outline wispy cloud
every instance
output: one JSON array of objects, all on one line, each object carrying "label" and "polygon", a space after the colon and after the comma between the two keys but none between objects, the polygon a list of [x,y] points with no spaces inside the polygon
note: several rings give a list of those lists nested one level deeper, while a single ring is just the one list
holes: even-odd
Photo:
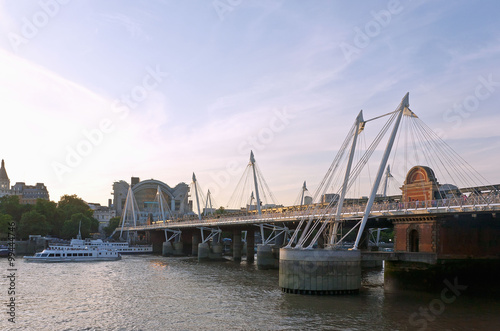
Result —
[{"label": "wispy cloud", "polygon": [[139,22],[124,14],[120,13],[101,13],[100,16],[103,20],[112,24],[125,28],[131,37],[139,37],[143,35],[143,30]]},{"label": "wispy cloud", "polygon": [[[456,103],[463,103],[467,96],[473,95],[480,75],[500,82],[496,61],[500,52],[495,28],[498,19],[484,15],[490,3],[479,6],[466,2],[450,3],[400,0],[402,11],[350,62],[346,62],[338,44],[354,39],[354,27],[365,28],[366,23],[374,19],[372,12],[387,9],[388,1],[377,1],[365,6],[337,2],[243,1],[221,21],[210,4],[178,4],[174,2],[139,3],[130,1],[120,5],[100,2],[70,6],[44,30],[44,38],[36,38],[19,57],[0,50],[0,104],[6,111],[2,119],[11,123],[1,137],[16,137],[16,147],[8,146],[1,157],[26,163],[30,161],[16,152],[22,147],[45,171],[16,173],[18,167],[8,171],[13,180],[20,178],[28,182],[45,181],[53,197],[74,190],[88,200],[106,201],[112,181],[136,175],[145,178],[157,178],[174,185],[179,181],[188,181],[192,171],[198,172],[201,180],[226,169],[231,162],[246,165],[249,149],[253,149],[268,181],[283,203],[294,199],[303,180],[308,180],[311,192],[320,180],[360,109],[369,118],[394,110],[405,93],[409,90],[411,107],[430,127],[444,130],[453,143],[459,144],[472,139],[495,139],[496,107],[500,93],[494,93],[463,121],[459,129],[442,115]],[[107,117],[115,128],[61,184],[55,180],[50,162],[60,160],[83,139],[83,130],[91,130]],[[141,81],[144,67],[157,65],[173,73],[172,78],[150,93],[145,101],[122,118],[112,108],[113,102]],[[29,11],[24,3],[0,2],[0,29],[5,32],[17,31],[21,20]],[[278,111],[287,111],[294,116],[284,128],[273,131],[272,127]],[[469,11],[483,14],[469,17],[478,30],[463,30],[461,18]],[[492,151],[472,148],[482,155]],[[11,49],[4,38],[3,49]],[[230,185],[224,192],[233,192]],[[482,27],[487,33],[477,33]]]}]

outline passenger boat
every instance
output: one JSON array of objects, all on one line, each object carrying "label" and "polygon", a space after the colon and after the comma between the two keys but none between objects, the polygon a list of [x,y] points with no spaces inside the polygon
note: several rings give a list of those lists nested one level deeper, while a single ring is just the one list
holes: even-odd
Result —
[{"label": "passenger boat", "polygon": [[121,255],[116,250],[93,247],[81,248],[68,248],[70,247],[64,249],[48,248],[39,253],[37,253],[33,256],[24,256],[24,260],[28,262],[73,262],[96,261],[113,261],[121,259]]},{"label": "passenger boat", "polygon": [[152,253],[153,249],[152,245],[137,245],[131,246],[126,242],[105,242],[100,239],[95,240],[91,240],[87,239],[86,240],[78,239],[72,239],[69,245],[49,245],[49,248],[58,249],[83,248],[99,248],[115,250],[119,253],[124,254],[143,254]]}]

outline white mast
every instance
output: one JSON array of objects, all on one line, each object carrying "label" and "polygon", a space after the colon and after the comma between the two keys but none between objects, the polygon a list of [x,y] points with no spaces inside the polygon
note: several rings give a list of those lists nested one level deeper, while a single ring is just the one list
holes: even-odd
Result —
[{"label": "white mast", "polygon": [[372,188],[371,194],[368,201],[363,218],[360,225],[355,243],[353,247],[354,250],[358,249],[362,234],[370,213],[377,191],[391,151],[402,116],[405,111],[409,112],[408,107],[409,109],[409,93],[407,93],[401,102],[399,106],[397,118],[395,123],[380,165],[375,182]]},{"label": "white mast", "polygon": [[120,234],[120,239],[123,239],[122,235],[125,222],[128,212],[128,210],[130,207],[132,215],[134,228],[135,227],[137,226],[136,222],[137,218],[136,211],[136,204],[133,192],[131,186],[129,186],[128,192],[124,208],[124,212],[122,218],[122,224]]},{"label": "white mast", "polygon": [[300,206],[302,206],[303,205],[305,192],[307,191],[306,182],[307,181],[304,181],[302,189],[301,199],[300,202]]},{"label": "white mast", "polygon": [[344,180],[340,197],[338,202],[334,225],[333,226],[332,232],[330,235],[330,240],[329,244],[331,245],[335,244],[336,240],[339,223],[342,210],[343,204],[347,190],[348,183],[353,160],[357,142],[358,135],[363,131],[365,122],[364,122],[362,110],[361,110],[358,115],[356,119],[356,123],[355,130],[349,156],[348,162],[345,173]]},{"label": "white mast", "polygon": [[202,218],[202,216],[200,210],[199,198],[198,193],[197,182],[196,177],[194,171],[193,174],[192,179],[193,181],[195,190],[196,202],[197,202],[198,216],[199,220],[203,219]]},{"label": "white mast", "polygon": [[208,213],[207,210],[210,210],[210,214],[213,214],[212,203],[211,193],[210,190],[208,190],[207,195],[205,206],[204,216],[205,214],[205,217]]},{"label": "white mast", "polygon": [[[163,220],[164,223],[165,221],[165,213],[163,204],[163,200],[161,194],[161,189],[159,184],[157,188],[157,193],[159,208],[160,213],[159,218],[161,217]],[[160,219],[157,220],[160,221]]]},{"label": "white mast", "polygon": [[[259,217],[263,216],[262,215],[260,201],[258,186],[258,183],[256,173],[255,160],[254,156],[253,151],[251,151],[250,158],[250,162],[252,167],[254,180],[255,191],[256,195],[256,199],[257,209]],[[260,224],[261,237],[263,242],[265,237],[263,224]]]},{"label": "white mast", "polygon": [[384,182],[383,197],[387,197],[387,192],[388,182],[389,178],[393,177],[390,171],[390,165],[387,165],[386,173],[385,175]]},{"label": "white mast", "polygon": [[257,208],[259,216],[261,216],[262,215],[260,201],[258,186],[258,183],[256,173],[255,164],[255,160],[254,156],[253,151],[251,151],[250,158],[250,160],[253,172],[254,181],[256,197]]}]

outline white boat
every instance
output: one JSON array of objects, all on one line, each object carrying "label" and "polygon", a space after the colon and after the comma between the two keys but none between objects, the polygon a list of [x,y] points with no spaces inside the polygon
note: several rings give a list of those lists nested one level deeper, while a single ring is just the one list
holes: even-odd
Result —
[{"label": "white boat", "polygon": [[64,249],[48,248],[39,253],[37,253],[33,256],[24,256],[24,260],[28,262],[73,262],[96,261],[113,261],[122,259],[120,253],[115,250],[94,247],[80,248],[75,247],[73,248],[67,247]]},{"label": "white boat", "polygon": [[95,240],[91,240],[87,239],[86,240],[78,239],[72,239],[69,245],[49,245],[49,248],[59,249],[82,248],[99,248],[115,250],[119,253],[124,254],[141,254],[152,253],[153,249],[152,245],[137,245],[131,246],[126,242],[105,242],[100,239]]}]

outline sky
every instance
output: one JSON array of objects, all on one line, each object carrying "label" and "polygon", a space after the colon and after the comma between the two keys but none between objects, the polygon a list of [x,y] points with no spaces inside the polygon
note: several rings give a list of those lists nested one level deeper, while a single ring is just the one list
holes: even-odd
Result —
[{"label": "sky", "polygon": [[394,111],[405,94],[410,92],[410,108],[492,184],[500,184],[500,113],[498,109],[500,98],[500,2],[492,1],[325,1],[276,0],[154,1],[72,1],[66,0],[4,1],[0,3],[0,158],[4,159],[10,182],[45,183],[54,202],[65,194],[75,194],[89,202],[106,204],[111,195],[113,182],[139,176],[142,180],[153,178],[174,186],[181,182],[190,183],[194,171],[203,190],[210,189],[218,205],[226,205],[248,163],[251,149],[267,183],[280,204],[293,204],[305,179],[311,192],[321,181],[359,111],[363,110],[366,119]]}]

